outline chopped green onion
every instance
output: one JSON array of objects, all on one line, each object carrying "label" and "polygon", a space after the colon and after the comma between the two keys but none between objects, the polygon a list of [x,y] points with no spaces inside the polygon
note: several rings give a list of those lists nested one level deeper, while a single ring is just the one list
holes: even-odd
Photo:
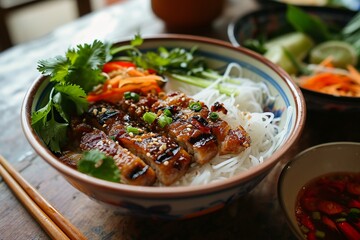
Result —
[{"label": "chopped green onion", "polygon": [[171,111],[167,108],[163,111],[163,114],[168,117],[171,117],[172,115]]},{"label": "chopped green onion", "polygon": [[356,208],[350,208],[350,213],[360,213],[360,209]]},{"label": "chopped green onion", "polygon": [[212,112],[209,114],[209,118],[214,121],[215,121],[220,118],[219,117],[219,116],[216,112]]},{"label": "chopped green onion", "polygon": [[116,140],[116,136],[109,136],[110,139],[114,141]]},{"label": "chopped green onion", "polygon": [[127,133],[138,134],[140,133],[140,129],[135,127],[130,126],[126,126],[126,131]]},{"label": "chopped green onion", "polygon": [[165,128],[164,127],[172,122],[172,118],[164,115],[161,115],[158,120],[158,123],[161,128]]},{"label": "chopped green onion", "polygon": [[340,218],[336,219],[336,222],[345,222],[346,220],[346,218]]},{"label": "chopped green onion", "polygon": [[321,215],[320,212],[316,211],[317,212],[312,212],[312,218],[315,220],[320,220],[321,219]]},{"label": "chopped green onion", "polygon": [[154,122],[157,116],[155,113],[151,112],[147,112],[143,114],[143,120],[148,123],[150,124]]},{"label": "chopped green onion", "polygon": [[192,102],[191,104],[190,102],[189,108],[194,111],[197,112],[199,112],[202,108],[201,104],[198,102]]},{"label": "chopped green onion", "polygon": [[303,225],[301,225],[300,228],[303,233],[308,233],[309,231],[309,229]]},{"label": "chopped green onion", "polygon": [[315,232],[315,236],[320,238],[324,238],[325,236],[325,232],[317,230]]},{"label": "chopped green onion", "polygon": [[124,95],[124,97],[126,100],[131,99],[135,101],[135,102],[139,101],[139,94],[138,94],[134,92],[125,92]]}]

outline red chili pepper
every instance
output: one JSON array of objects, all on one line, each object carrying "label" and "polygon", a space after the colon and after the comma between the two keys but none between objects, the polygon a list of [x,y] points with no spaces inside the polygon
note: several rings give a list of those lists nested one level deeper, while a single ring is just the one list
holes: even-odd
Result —
[{"label": "red chili pepper", "polygon": [[135,64],[131,62],[121,61],[112,61],[114,62],[109,62],[104,64],[102,72],[108,73],[119,69],[122,68],[136,67],[136,65]]},{"label": "red chili pepper", "polygon": [[347,185],[347,191],[352,194],[356,195],[360,195],[360,183],[350,183],[350,181]]},{"label": "red chili pepper", "polygon": [[312,231],[315,231],[315,226],[313,222],[311,220],[310,216],[306,215],[308,214],[303,213],[298,215],[299,221],[299,222],[307,228]]},{"label": "red chili pepper", "polygon": [[157,74],[157,71],[153,69],[150,68],[146,70],[150,73],[148,74]]},{"label": "red chili pepper", "polygon": [[307,238],[305,239],[310,240],[316,240],[317,239],[314,231],[307,233],[306,237],[307,235]]},{"label": "red chili pepper", "polygon": [[360,238],[360,232],[359,232],[354,228],[347,222],[338,222],[337,225],[341,232],[345,235],[347,239],[352,240],[359,240]]},{"label": "red chili pepper", "polygon": [[354,226],[355,226],[355,229],[356,227],[359,232],[360,230],[360,221],[356,221],[358,222],[354,222],[350,223]]},{"label": "red chili pepper", "polygon": [[348,207],[351,208],[359,208],[360,210],[360,201],[353,199],[351,199],[348,204]]},{"label": "red chili pepper", "polygon": [[344,192],[344,191],[346,187],[346,182],[344,181],[334,181],[330,182],[327,186],[327,189],[332,192],[340,193]]},{"label": "red chili pepper", "polygon": [[318,210],[317,207],[319,200],[318,198],[314,197],[307,197],[302,199],[301,203],[304,209],[308,211],[313,212]]},{"label": "red chili pepper", "polygon": [[339,232],[338,231],[338,230],[334,221],[333,221],[328,217],[326,216],[322,216],[321,221],[322,219],[322,221],[327,227],[333,231]]},{"label": "red chili pepper", "polygon": [[330,215],[337,214],[338,214],[344,211],[344,207],[341,205],[335,202],[329,201],[323,201],[318,203],[318,209],[322,212]]}]

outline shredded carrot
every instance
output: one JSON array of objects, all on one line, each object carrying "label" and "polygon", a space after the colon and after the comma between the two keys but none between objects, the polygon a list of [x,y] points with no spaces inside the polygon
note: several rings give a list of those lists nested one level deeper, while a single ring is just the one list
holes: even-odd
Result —
[{"label": "shredded carrot", "polygon": [[348,69],[350,78],[355,82],[360,85],[360,75],[359,71],[356,70],[354,66],[350,65],[348,65],[347,68]]},{"label": "shredded carrot", "polygon": [[[360,97],[360,74],[358,70],[353,66],[348,66],[348,73],[346,74],[331,72],[318,72],[311,76],[301,77],[299,84],[302,88],[324,93],[333,95],[337,96]],[[333,68],[331,63],[331,59],[325,59],[321,65],[329,68]]]},{"label": "shredded carrot", "polygon": [[[141,71],[135,68],[119,68],[116,73],[117,75],[109,79],[107,79],[103,85],[101,92],[90,92],[86,99],[90,102],[94,102],[104,100],[112,102],[116,102],[122,99],[125,92],[134,92],[141,93],[145,94],[151,92],[161,92],[161,88],[159,87],[158,83],[164,79],[160,76],[155,74],[151,74],[147,71]],[[122,69],[123,71],[118,70]]]},{"label": "shredded carrot", "polygon": [[333,57],[331,55],[327,57],[323,60],[323,61],[318,64],[321,66],[326,67],[333,68],[334,66],[332,62],[333,61]]}]

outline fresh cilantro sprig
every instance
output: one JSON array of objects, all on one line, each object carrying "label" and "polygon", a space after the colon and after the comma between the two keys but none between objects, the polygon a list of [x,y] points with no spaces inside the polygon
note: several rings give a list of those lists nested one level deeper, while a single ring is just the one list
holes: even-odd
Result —
[{"label": "fresh cilantro sprig", "polygon": [[120,171],[112,157],[109,157],[97,150],[93,150],[84,153],[82,159],[78,162],[77,169],[81,172],[87,174],[94,177],[114,182],[120,182]]},{"label": "fresh cilantro sprig", "polygon": [[195,56],[194,52],[198,49],[194,47],[189,50],[182,48],[175,48],[169,49],[160,46],[157,50],[153,51],[141,52],[137,47],[143,44],[143,40],[140,35],[135,35],[134,39],[132,40],[130,45],[127,45],[118,47],[114,47],[111,49],[111,53],[115,59],[120,60],[130,61],[134,63],[140,68],[156,70],[159,74],[167,73],[169,72],[173,73],[197,76],[200,73],[206,70],[207,68],[204,58]]},{"label": "fresh cilantro sprig", "polygon": [[110,44],[105,44],[98,40],[96,40],[91,44],[78,45],[76,49],[69,49],[64,56],[60,56],[53,58],[39,61],[38,67],[37,69],[44,75],[49,75],[51,79],[49,80],[62,84],[70,84],[79,85],[86,93],[90,91],[98,84],[104,82],[105,78],[101,73],[103,64],[111,59],[110,50]]},{"label": "fresh cilantro sprig", "polygon": [[100,83],[104,82],[105,78],[102,74],[102,68],[103,64],[111,59],[110,50],[110,45],[109,45],[96,40],[91,44],[78,45],[76,49],[69,49],[64,56],[60,56],[53,58],[39,61],[37,69],[45,76],[49,76],[53,86],[47,99],[43,107],[32,113],[32,125],[36,131],[53,152],[60,152],[62,144],[66,142],[67,137],[66,132],[70,122],[71,115],[79,115],[88,109],[88,103],[86,99],[87,93]]}]

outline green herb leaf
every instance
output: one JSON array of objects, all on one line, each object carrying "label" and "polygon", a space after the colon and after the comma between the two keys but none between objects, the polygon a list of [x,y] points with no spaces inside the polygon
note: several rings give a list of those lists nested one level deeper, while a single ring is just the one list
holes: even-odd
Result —
[{"label": "green herb leaf", "polygon": [[131,42],[131,45],[135,47],[138,46],[142,45],[143,41],[143,40],[140,34],[138,33],[139,34],[135,34],[134,38]]},{"label": "green herb leaf", "polygon": [[120,182],[120,172],[113,158],[106,155],[97,150],[92,150],[88,152],[85,152],[82,158],[78,163],[77,168],[80,172],[87,174],[94,177],[114,182]]},{"label": "green herb leaf", "polygon": [[308,35],[314,39],[316,41],[320,41],[318,42],[334,39],[334,37],[330,32],[326,24],[319,18],[315,16],[309,14],[304,11],[298,7],[296,7],[292,5],[288,5],[287,10],[286,16],[288,21],[297,31],[302,32]]},{"label": "green herb leaf", "polygon": [[342,39],[347,42],[351,44],[356,50],[358,56],[360,57],[360,12],[359,12],[350,20],[342,30],[341,33]]},{"label": "green herb leaf", "polygon": [[283,50],[285,54],[295,68],[296,68],[297,72],[303,75],[308,75],[312,74],[312,71],[310,70],[295,58],[295,56],[289,51],[285,48],[283,48]]},{"label": "green herb leaf", "polygon": [[56,121],[54,117],[53,111],[51,111],[51,119],[45,122],[46,123],[38,122],[33,125],[46,145],[48,145],[52,151],[56,152],[60,152],[61,150],[61,145],[65,142],[67,138],[66,134],[68,125],[67,123],[61,123]]},{"label": "green herb leaf", "polygon": [[265,45],[265,38],[263,37],[259,37],[259,39],[249,39],[245,40],[243,44],[244,46],[245,47],[261,54],[264,54],[267,50],[266,46]]},{"label": "green herb leaf", "polygon": [[53,107],[55,107],[55,108],[61,117],[68,123],[70,122],[70,118],[69,114],[70,110],[65,110],[69,108],[68,105],[72,103],[63,98],[63,95],[59,92],[55,94],[52,101]]},{"label": "green herb leaf", "polygon": [[87,92],[91,91],[93,87],[104,81],[105,77],[101,75],[101,70],[104,63],[110,59],[109,46],[97,40],[96,40],[91,44],[78,45],[76,49],[70,49],[66,52],[65,57],[61,56],[46,60],[39,61],[38,70],[45,75],[50,75],[52,81],[58,82],[64,84],[73,84],[78,85]]},{"label": "green herb leaf", "polygon": [[84,90],[77,85],[56,85],[55,87],[56,91],[60,92],[67,98],[72,101],[75,105],[76,111],[78,115],[80,115],[88,109],[88,103],[86,99],[86,94]]},{"label": "green herb leaf", "polygon": [[102,74],[102,70],[103,64],[111,59],[110,49],[110,45],[96,40],[91,44],[78,45],[76,49],[69,49],[64,56],[59,56],[46,60],[40,60],[37,69],[44,75],[49,76],[51,81],[55,83],[48,98],[48,101],[45,106],[32,113],[32,125],[39,135],[52,151],[56,152],[60,152],[61,145],[67,141],[66,133],[71,114],[75,114],[79,115],[88,109],[88,103],[86,99],[86,93],[90,91],[96,86],[104,81],[105,77]]},{"label": "green herb leaf", "polygon": [[69,60],[65,57],[61,56],[56,56],[58,57],[48,59],[46,60],[40,60],[38,63],[38,68],[37,66],[38,71],[42,73],[44,75],[48,75],[52,78],[49,80],[57,82],[64,83],[66,82],[66,78],[68,74],[71,65],[70,64]]},{"label": "green herb leaf", "polygon": [[138,94],[134,92],[126,92],[124,93],[124,97],[127,101],[128,100],[130,99],[136,101],[134,102],[138,102],[140,98],[139,94]]},{"label": "green herb leaf", "polygon": [[51,110],[52,106],[52,102],[50,100],[46,105],[32,114],[31,123],[33,125],[39,122],[40,121],[44,124],[46,123],[47,117]]}]

